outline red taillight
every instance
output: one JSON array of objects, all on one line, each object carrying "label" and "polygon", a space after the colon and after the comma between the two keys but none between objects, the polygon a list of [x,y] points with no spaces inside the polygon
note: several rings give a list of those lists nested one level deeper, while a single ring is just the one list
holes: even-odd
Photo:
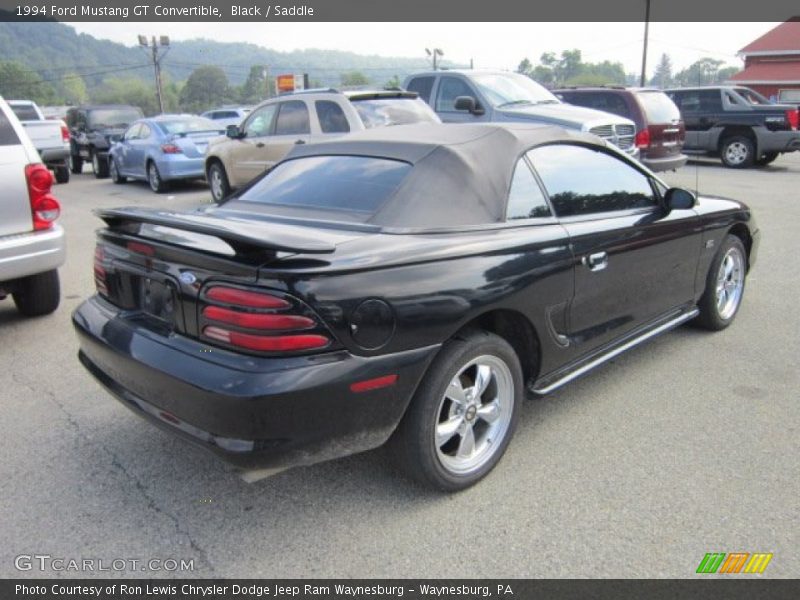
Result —
[{"label": "red taillight", "polygon": [[182,154],[182,149],[178,146],[172,143],[169,143],[161,145],[161,149],[163,153],[168,154]]},{"label": "red taillight", "polygon": [[246,333],[231,331],[216,326],[208,326],[203,329],[203,334],[209,338],[246,349],[266,352],[287,351],[294,351],[323,348],[329,344],[330,340],[326,336],[310,334],[274,336],[255,335]]},{"label": "red taillight", "polygon": [[333,342],[315,318],[295,302],[262,290],[237,288],[224,285],[213,285],[200,296],[206,305],[201,310],[201,331],[204,338],[249,351],[272,353],[304,351],[326,348]]},{"label": "red taillight", "polygon": [[154,256],[155,252],[154,248],[152,246],[138,242],[130,241],[126,243],[129,251],[147,256]]},{"label": "red taillight", "polygon": [[104,261],[105,255],[102,246],[96,246],[94,256],[94,279],[96,288],[98,292],[104,295],[108,295],[108,291],[106,279],[106,270],[104,266]]},{"label": "red taillight", "polygon": [[45,230],[51,228],[53,224],[60,214],[60,206],[57,200],[50,194],[53,181],[53,177],[49,170],[42,164],[37,163],[26,165],[25,172],[33,221],[34,230]]},{"label": "red taillight", "polygon": [[248,291],[236,288],[232,288],[221,286],[213,286],[206,293],[206,298],[218,302],[250,308],[278,309],[287,308],[291,305],[286,301],[280,298],[265,293]]},{"label": "red taillight", "polygon": [[800,109],[792,109],[786,111],[786,118],[792,130],[797,130],[800,126]]},{"label": "red taillight", "polygon": [[638,148],[647,148],[650,146],[651,140],[649,128],[645,127],[636,134],[635,139],[635,146]]},{"label": "red taillight", "polygon": [[62,124],[61,127],[61,131],[62,141],[67,144],[70,140],[70,135],[68,127],[64,124]]},{"label": "red taillight", "polygon": [[291,330],[308,329],[314,326],[314,322],[311,318],[295,315],[269,314],[242,312],[215,306],[208,306],[203,309],[203,315],[210,320],[232,324],[244,328],[264,330]]}]

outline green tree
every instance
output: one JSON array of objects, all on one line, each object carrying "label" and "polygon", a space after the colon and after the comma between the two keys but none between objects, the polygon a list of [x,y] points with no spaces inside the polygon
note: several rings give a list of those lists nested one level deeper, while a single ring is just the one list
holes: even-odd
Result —
[{"label": "green tree", "polygon": [[685,69],[676,74],[675,78],[675,82],[682,86],[696,86],[709,85],[720,83],[731,76],[733,72],[738,72],[738,69],[728,66],[724,66],[724,61],[707,57],[700,59]]},{"label": "green tree", "polygon": [[384,89],[398,88],[402,88],[402,83],[398,75],[393,75],[384,85]]},{"label": "green tree", "polygon": [[141,108],[145,115],[157,115],[159,111],[155,89],[153,83],[146,83],[142,80],[134,77],[106,79],[94,95],[94,101],[99,103],[132,105]]},{"label": "green tree", "polygon": [[265,77],[265,67],[259,65],[255,65],[250,68],[248,77],[244,84],[239,89],[238,98],[240,103],[247,104],[257,104],[266,98],[267,93]]},{"label": "green tree", "polygon": [[188,78],[180,94],[180,105],[182,109],[192,112],[200,112],[218,105],[223,104],[231,99],[231,92],[226,74],[221,68],[216,66],[207,65],[195,69]]},{"label": "green tree", "polygon": [[366,75],[359,71],[349,71],[341,74],[340,78],[341,80],[341,85],[345,87],[352,87],[368,85],[370,83],[370,79]]},{"label": "green tree", "polygon": [[70,73],[64,76],[61,82],[60,91],[60,95],[62,99],[66,104],[77,105],[85,103],[88,99],[88,95],[86,85],[84,79],[78,73]]},{"label": "green tree", "polygon": [[56,99],[54,88],[34,71],[28,69],[20,63],[15,61],[0,61],[0,95],[7,99],[21,99],[32,100],[41,105],[53,104]]},{"label": "green tree", "polygon": [[663,89],[667,88],[673,85],[672,65],[670,57],[666,53],[662,54],[658,64],[656,67],[653,78],[650,81],[650,85],[656,87]]},{"label": "green tree", "polygon": [[517,72],[524,75],[531,76],[533,70],[533,66],[529,59],[526,56],[519,64],[517,68]]}]

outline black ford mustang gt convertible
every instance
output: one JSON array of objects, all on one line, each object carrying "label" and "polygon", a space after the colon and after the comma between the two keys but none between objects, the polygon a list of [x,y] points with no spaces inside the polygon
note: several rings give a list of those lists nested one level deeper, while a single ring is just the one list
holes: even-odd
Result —
[{"label": "black ford mustang gt convertible", "polygon": [[593,136],[547,127],[429,124],[367,131],[346,138],[296,148],[282,163],[222,204],[185,213],[131,208],[99,211],[107,226],[99,231],[94,268],[97,293],[75,310],[73,321],[80,339],[80,361],[108,391],[142,416],[250,471],[309,464],[389,444],[400,466],[412,477],[443,490],[461,490],[492,470],[509,444],[524,395],[547,393],[641,342],[690,320],[716,331],[731,324],[741,303],[747,273],[755,258],[759,237],[750,209],[738,202],[667,187],[651,173]]}]

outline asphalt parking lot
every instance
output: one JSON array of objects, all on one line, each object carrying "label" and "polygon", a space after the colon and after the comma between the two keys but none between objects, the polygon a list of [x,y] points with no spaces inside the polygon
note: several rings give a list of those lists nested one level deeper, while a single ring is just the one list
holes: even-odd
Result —
[{"label": "asphalt parking lot", "polygon": [[[800,436],[799,377],[800,283],[796,268],[800,214],[800,156],[789,156],[763,168],[741,171],[723,169],[717,161],[694,162],[664,178],[671,183],[748,201],[763,232],[758,262],[748,281],[743,306],[732,328],[714,335],[685,326],[627,354],[546,398],[525,402],[515,439],[497,469],[476,487],[456,495],[438,495],[397,477],[380,451],[287,472],[250,485],[217,459],[141,421],[100,389],[78,363],[69,313],[93,291],[94,208],[135,204],[179,208],[210,200],[206,187],[195,183],[158,197],[140,182],[117,186],[86,173],[57,188],[68,238],[68,261],[61,270],[62,303],[56,314],[33,320],[19,318],[10,299],[0,302],[0,369],[3,509],[0,513],[0,574],[4,577],[82,576],[77,572],[17,571],[15,556],[41,554],[70,559],[194,559],[194,570],[184,576],[216,577],[691,577],[706,552],[770,552],[775,555],[763,576],[800,576]],[[119,575],[156,577],[171,573],[124,570]]]}]

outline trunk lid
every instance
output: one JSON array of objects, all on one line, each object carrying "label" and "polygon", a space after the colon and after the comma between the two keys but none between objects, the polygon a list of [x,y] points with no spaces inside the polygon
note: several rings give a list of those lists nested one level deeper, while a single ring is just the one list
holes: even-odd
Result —
[{"label": "trunk lid", "polygon": [[220,136],[223,132],[216,130],[190,132],[174,135],[169,138],[169,142],[174,144],[181,149],[182,153],[187,157],[192,158],[199,158],[204,156],[210,140]]}]

